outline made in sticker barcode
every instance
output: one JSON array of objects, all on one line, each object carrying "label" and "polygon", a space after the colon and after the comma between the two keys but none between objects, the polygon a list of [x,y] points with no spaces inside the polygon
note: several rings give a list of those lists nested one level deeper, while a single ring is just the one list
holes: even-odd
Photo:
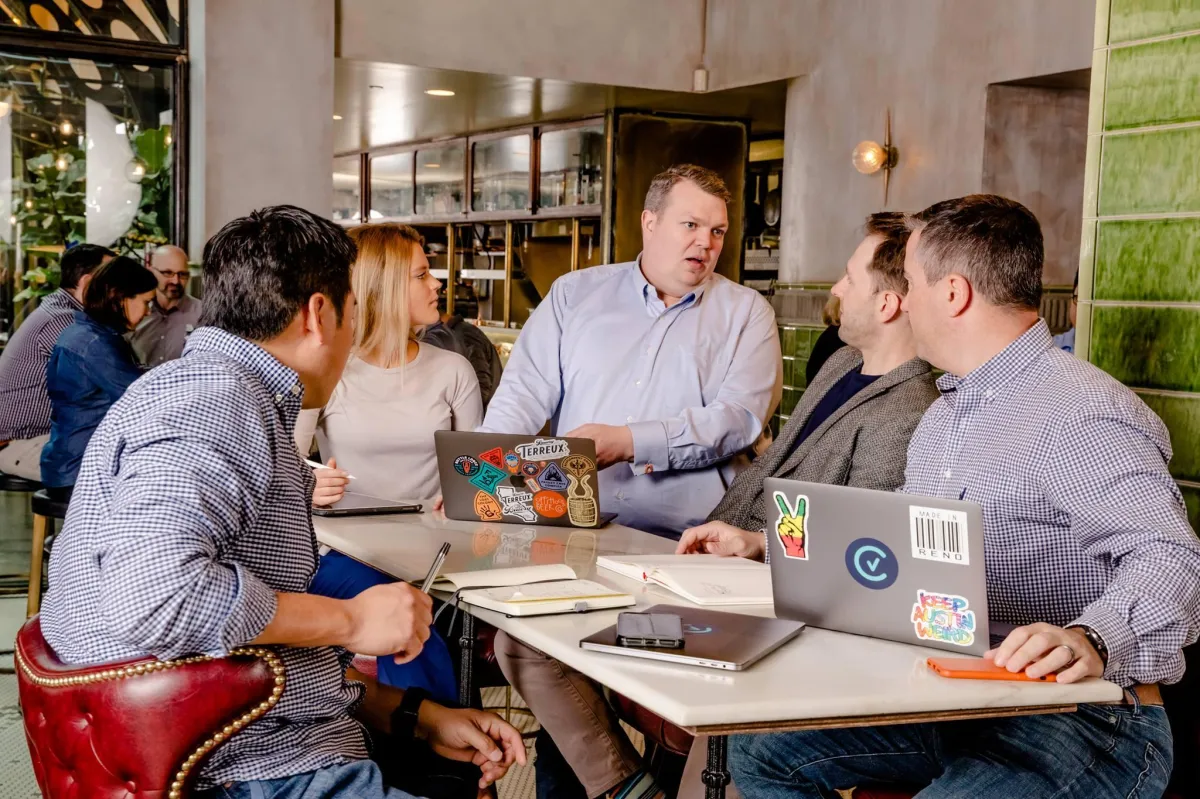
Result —
[{"label": "made in sticker barcode", "polygon": [[969,565],[969,551],[967,513],[958,511],[914,506],[910,506],[910,525],[912,556],[916,558],[959,565]]}]

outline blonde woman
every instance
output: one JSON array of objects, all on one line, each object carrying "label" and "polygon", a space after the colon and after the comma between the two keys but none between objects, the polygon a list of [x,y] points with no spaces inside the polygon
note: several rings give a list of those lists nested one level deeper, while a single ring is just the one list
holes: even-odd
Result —
[{"label": "blonde woman", "polygon": [[[329,505],[342,498],[350,474],[354,474],[354,492],[392,499],[428,500],[440,494],[433,433],[442,429],[472,430],[481,423],[482,405],[478,380],[470,363],[463,356],[419,342],[420,329],[439,320],[437,297],[440,284],[431,274],[420,235],[408,225],[383,224],[358,227],[349,232],[359,248],[351,280],[357,303],[354,349],[338,385],[324,409],[303,411],[297,424],[296,444],[307,455],[314,435],[331,469],[318,469],[314,505]],[[457,694],[452,663],[443,639],[434,630],[418,658],[403,665],[388,657],[376,659],[379,682],[404,688],[421,687],[440,699],[453,701]],[[332,550],[324,554],[308,591],[324,596],[349,599],[371,586],[392,581],[390,577]]]}]

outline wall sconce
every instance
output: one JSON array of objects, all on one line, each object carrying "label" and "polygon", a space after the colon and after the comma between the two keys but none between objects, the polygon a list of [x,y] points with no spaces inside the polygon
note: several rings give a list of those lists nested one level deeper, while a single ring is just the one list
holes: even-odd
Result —
[{"label": "wall sconce", "polygon": [[874,141],[862,141],[855,148],[852,155],[852,162],[854,167],[859,173],[867,175],[874,174],[882,169],[884,173],[884,206],[887,202],[891,171],[896,165],[898,161],[898,152],[891,142],[890,110],[888,108],[885,125],[885,139],[882,145]]}]

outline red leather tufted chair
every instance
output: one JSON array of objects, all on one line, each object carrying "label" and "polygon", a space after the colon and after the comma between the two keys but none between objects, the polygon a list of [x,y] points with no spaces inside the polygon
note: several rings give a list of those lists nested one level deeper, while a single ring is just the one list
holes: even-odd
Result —
[{"label": "red leather tufted chair", "polygon": [[202,762],[231,736],[266,713],[277,703],[285,687],[284,665],[272,650],[259,648],[240,650],[227,658],[194,657],[168,662],[146,659],[84,667],[70,667],[59,661],[41,635],[39,619],[35,615],[19,631],[15,651],[20,701],[29,748],[38,784],[45,799],[131,797],[138,799],[179,799],[186,795]]}]

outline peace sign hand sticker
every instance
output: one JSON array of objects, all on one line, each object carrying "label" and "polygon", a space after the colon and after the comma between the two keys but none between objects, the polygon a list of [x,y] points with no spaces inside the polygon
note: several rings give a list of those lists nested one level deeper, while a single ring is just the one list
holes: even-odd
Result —
[{"label": "peace sign hand sticker", "polygon": [[808,560],[807,548],[806,521],[809,499],[805,496],[797,496],[794,505],[790,505],[784,493],[776,491],[773,496],[780,513],[775,523],[775,532],[787,558],[803,560]]}]

